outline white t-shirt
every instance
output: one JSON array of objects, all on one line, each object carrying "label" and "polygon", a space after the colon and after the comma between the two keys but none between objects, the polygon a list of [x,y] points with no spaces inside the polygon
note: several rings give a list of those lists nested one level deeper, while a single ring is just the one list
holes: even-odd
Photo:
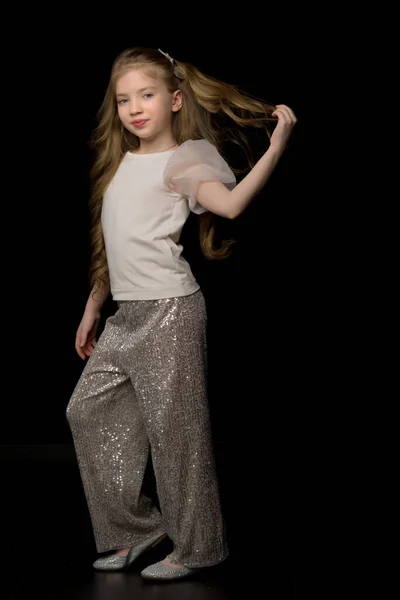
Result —
[{"label": "white t-shirt", "polygon": [[205,140],[188,140],[174,150],[147,154],[135,154],[127,152],[104,195],[101,218],[111,286],[111,293],[114,300],[149,300],[188,295],[198,290],[199,286],[188,263],[181,255],[183,248],[179,241],[182,229],[191,211],[200,215],[207,210],[196,201],[197,190],[201,181],[220,180],[231,190],[236,184],[235,175],[214,146]]}]

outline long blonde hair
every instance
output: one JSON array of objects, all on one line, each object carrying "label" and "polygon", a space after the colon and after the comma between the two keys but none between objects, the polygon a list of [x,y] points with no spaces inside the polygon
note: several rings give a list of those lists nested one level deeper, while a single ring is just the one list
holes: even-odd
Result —
[{"label": "long blonde hair", "polygon": [[[153,70],[161,75],[169,91],[181,90],[183,99],[182,108],[177,112],[172,112],[172,135],[179,145],[188,140],[205,139],[214,145],[222,155],[222,144],[227,141],[240,145],[245,152],[249,168],[253,166],[252,152],[246,136],[239,128],[251,127],[262,128],[270,138],[269,122],[277,120],[270,115],[276,107],[242,92],[235,87],[204,74],[192,64],[174,60],[155,49],[139,47],[125,50],[116,59],[112,67],[109,82],[103,102],[98,112],[98,125],[93,133],[91,142],[95,153],[95,160],[91,169],[92,191],[89,205],[91,216],[91,249],[90,282],[95,289],[108,281],[108,269],[101,220],[102,202],[104,193],[115,174],[122,159],[129,150],[137,149],[140,144],[139,138],[124,128],[118,116],[116,97],[116,81],[126,72],[135,67],[143,67]],[[215,215],[209,211],[198,216],[200,244],[204,256],[211,260],[227,258],[234,240],[223,241],[220,248],[214,248],[215,224]],[[228,117],[229,122],[233,122],[238,126],[235,130],[231,126],[223,127],[216,124],[214,118],[219,116]],[[237,168],[232,171],[240,172]]]}]

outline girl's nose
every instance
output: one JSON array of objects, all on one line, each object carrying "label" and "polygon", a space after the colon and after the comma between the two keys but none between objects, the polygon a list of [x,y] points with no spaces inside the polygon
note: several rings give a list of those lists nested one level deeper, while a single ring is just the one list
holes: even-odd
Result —
[{"label": "girl's nose", "polygon": [[141,112],[141,110],[140,106],[136,103],[131,103],[130,106],[130,114],[133,115],[134,115]]}]

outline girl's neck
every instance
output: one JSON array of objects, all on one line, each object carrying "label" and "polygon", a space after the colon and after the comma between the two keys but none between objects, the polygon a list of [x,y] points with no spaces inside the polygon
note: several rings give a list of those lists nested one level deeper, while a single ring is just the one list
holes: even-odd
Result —
[{"label": "girl's neck", "polygon": [[147,142],[146,140],[142,140],[139,147],[131,152],[138,154],[146,154],[159,153],[170,150],[174,149],[178,145],[173,139],[169,138],[169,139],[151,142]]}]

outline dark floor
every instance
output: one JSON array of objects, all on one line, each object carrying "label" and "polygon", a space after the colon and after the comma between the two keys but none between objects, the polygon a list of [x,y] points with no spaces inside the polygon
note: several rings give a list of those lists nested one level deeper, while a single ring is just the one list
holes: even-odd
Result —
[{"label": "dark floor", "polygon": [[143,580],[139,572],[146,565],[161,559],[172,549],[170,539],[139,559],[128,571],[108,574],[94,571],[92,564],[97,556],[88,513],[72,446],[1,447],[2,476],[7,492],[2,498],[2,556],[1,599],[8,600],[68,600],[154,598],[181,600],[210,600],[270,598],[275,600],[296,598],[296,570],[294,546],[293,510],[294,504],[290,455],[286,456],[279,442],[271,440],[265,445],[265,458],[256,464],[257,476],[252,476],[251,468],[244,469],[243,452],[236,456],[231,448],[222,445],[217,447],[217,462],[220,475],[221,492],[229,535],[230,557],[221,565],[204,571],[196,577],[176,582],[156,583]]}]

